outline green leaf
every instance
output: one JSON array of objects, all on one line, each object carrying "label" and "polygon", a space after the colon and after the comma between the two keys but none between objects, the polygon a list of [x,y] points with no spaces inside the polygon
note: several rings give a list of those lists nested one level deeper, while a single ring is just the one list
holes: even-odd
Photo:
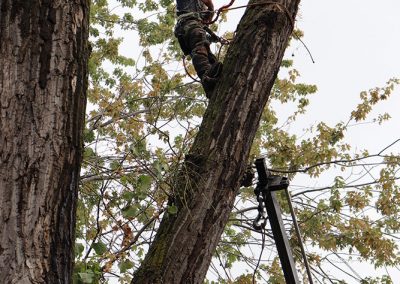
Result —
[{"label": "green leaf", "polygon": [[83,135],[83,139],[85,143],[90,143],[94,141],[95,140],[95,136],[94,131],[90,131],[89,129],[85,128],[84,131]]},{"label": "green leaf", "polygon": [[138,181],[138,188],[140,191],[144,191],[149,189],[151,185],[152,180],[150,176],[146,175],[140,175]]},{"label": "green leaf", "polygon": [[124,191],[121,196],[122,198],[123,199],[129,202],[135,197],[135,193],[131,191]]},{"label": "green leaf", "polygon": [[153,170],[155,173],[158,179],[162,179],[163,167],[160,161],[156,160],[155,162],[154,160],[153,166]]},{"label": "green leaf", "polygon": [[178,208],[174,205],[170,205],[169,207],[168,205],[167,212],[172,215],[173,215],[177,214],[178,210]]},{"label": "green leaf", "polygon": [[79,276],[81,281],[84,283],[92,283],[94,279],[94,275],[95,276],[93,272],[91,271],[86,272],[78,273]]},{"label": "green leaf", "polygon": [[95,250],[96,254],[100,255],[104,254],[107,250],[107,246],[103,243],[101,242],[97,242],[92,245],[92,248]]},{"label": "green leaf", "polygon": [[128,208],[122,210],[122,213],[123,217],[128,219],[133,218],[137,215],[138,211],[136,207],[131,206],[127,207]]},{"label": "green leaf", "polygon": [[123,273],[124,273],[129,269],[133,268],[134,266],[133,262],[129,261],[130,260],[126,260],[124,261],[123,261],[118,265],[120,269],[120,272]]},{"label": "green leaf", "polygon": [[116,170],[120,169],[121,167],[121,163],[118,161],[113,161],[112,163],[111,161],[110,168],[115,171]]},{"label": "green leaf", "polygon": [[75,243],[75,256],[77,257],[81,256],[83,251],[84,251],[84,245],[80,243]]}]

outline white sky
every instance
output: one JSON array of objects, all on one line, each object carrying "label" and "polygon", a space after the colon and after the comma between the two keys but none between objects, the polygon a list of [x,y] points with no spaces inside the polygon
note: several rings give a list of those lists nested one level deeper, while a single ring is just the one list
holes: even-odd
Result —
[{"label": "white sky", "polygon": [[[394,0],[383,0],[379,1],[367,0],[338,0],[334,1],[314,0],[303,0],[300,11],[297,21],[297,26],[305,32],[304,40],[311,50],[316,62],[311,64],[305,49],[300,46],[295,53],[295,63],[305,81],[316,84],[320,91],[311,101],[311,107],[304,119],[304,127],[318,119],[334,122],[341,120],[346,121],[350,112],[359,102],[359,92],[378,86],[384,86],[388,79],[394,77],[400,77],[400,16],[400,1]],[[353,142],[361,148],[379,149],[387,142],[389,143],[399,136],[400,115],[399,108],[400,104],[399,87],[388,103],[383,104],[377,108],[384,112],[388,112],[393,116],[393,120],[380,127],[375,127],[368,125],[361,127],[356,127],[356,132],[352,136]]]},{"label": "white sky", "polygon": [[[294,53],[294,63],[301,75],[299,81],[317,85],[319,92],[311,97],[311,104],[306,115],[301,117],[301,126],[297,123],[298,129],[293,129],[294,134],[320,121],[325,121],[331,126],[341,121],[347,122],[351,111],[360,103],[359,95],[361,91],[365,91],[375,87],[383,87],[390,78],[400,77],[400,0],[338,0],[334,1],[318,0],[302,0],[296,22],[296,27],[301,29],[305,34],[303,40],[311,51],[316,63],[313,64],[305,48],[298,42],[294,42],[292,46],[288,51],[289,55]],[[400,136],[397,132],[400,128],[400,114],[398,110],[400,105],[399,87],[387,102],[380,103],[369,117],[370,122],[378,113],[389,112],[393,118],[381,126],[371,124],[350,128],[349,133],[353,144],[359,149],[368,148],[371,152],[378,151],[385,145],[390,143]],[[228,14],[228,22],[224,24],[222,29],[234,30],[244,10],[232,10]],[[213,0],[216,9],[228,3],[230,0]],[[245,5],[248,1],[236,0],[234,6]]]},{"label": "white sky", "polygon": [[[322,121],[327,122],[331,127],[340,121],[347,122],[350,113],[360,101],[359,96],[360,92],[376,87],[383,87],[389,78],[400,77],[400,1],[396,0],[338,0],[334,1],[318,0],[303,0],[296,21],[296,26],[306,33],[303,40],[311,51],[316,63],[313,64],[306,50],[299,42],[295,42],[288,51],[288,55],[294,53],[294,63],[301,75],[299,81],[317,85],[319,90],[310,100],[311,104],[308,108],[306,115],[300,117],[299,121],[292,127],[291,132],[301,134],[303,129]],[[391,113],[392,119],[380,126],[373,124],[365,124],[349,128],[347,141],[356,149],[367,149],[373,154],[400,137],[400,114],[399,110],[400,102],[400,90],[398,86],[391,98],[387,101],[378,105],[367,121],[371,121],[378,113],[387,112]],[[318,180],[311,180],[305,176],[300,176],[291,183],[305,185],[320,186],[329,184],[334,176],[326,176]],[[350,263],[363,276],[374,276],[374,267]],[[228,16],[228,24],[233,30],[241,16],[242,11],[232,11]],[[400,278],[399,271],[393,269],[388,272],[395,284]],[[215,6],[219,7],[229,1],[215,0]],[[236,0],[234,6],[243,5],[244,1]],[[391,149],[395,152],[400,153],[400,146]],[[348,278],[349,283],[355,283],[354,279]],[[284,106],[278,110],[285,112]]]},{"label": "white sky", "polygon": [[[297,132],[319,121],[326,121],[333,125],[341,121],[347,121],[350,113],[359,102],[359,92],[376,87],[383,87],[388,79],[395,77],[400,77],[400,16],[400,1],[394,0],[383,0],[379,1],[365,0],[338,0],[334,1],[316,0],[303,0],[297,20],[297,27],[304,31],[305,35],[303,39],[311,51],[316,63],[312,63],[307,54],[306,50],[297,42],[293,47],[295,56],[294,60],[295,66],[300,72],[303,81],[317,85],[319,90],[317,94],[311,98],[311,104],[305,116],[303,116],[299,128],[292,131]],[[389,121],[380,126],[373,124],[366,124],[348,129],[348,140],[356,149],[367,149],[373,154],[400,137],[400,114],[399,110],[400,102],[400,90],[398,86],[389,101],[379,105],[370,117],[374,118],[377,113],[389,112],[393,118]],[[369,271],[373,277],[373,267],[362,266],[351,263],[363,277]],[[390,274],[395,284],[400,282],[400,273],[395,270],[390,270]],[[301,177],[293,182],[304,183],[307,177]],[[326,184],[325,180],[315,181],[314,186]],[[399,153],[400,149],[397,145],[392,151]],[[354,280],[348,279],[349,283],[355,283]]]}]

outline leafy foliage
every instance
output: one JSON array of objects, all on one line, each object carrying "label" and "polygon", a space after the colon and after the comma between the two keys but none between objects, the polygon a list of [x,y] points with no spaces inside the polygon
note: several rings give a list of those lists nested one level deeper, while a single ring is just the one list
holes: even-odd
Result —
[{"label": "leafy foliage", "polygon": [[[139,266],[156,231],[162,214],[175,214],[177,209],[167,204],[168,197],[172,195],[174,177],[197,132],[207,102],[199,84],[188,79],[179,60],[181,50],[173,36],[174,14],[174,1],[92,0],[90,29],[92,50],[89,66],[90,76],[89,104],[84,135],[85,150],[81,179],[77,221],[76,262],[74,283],[98,283],[115,276],[121,283],[129,283],[133,270]],[[292,186],[293,199],[315,278],[334,283],[345,283],[340,275],[350,274],[361,283],[392,283],[388,276],[381,275],[377,278],[359,275],[352,270],[351,265],[354,261],[371,263],[376,267],[394,266],[399,264],[397,235],[399,231],[400,191],[397,183],[400,158],[397,153],[387,153],[394,143],[375,154],[369,154],[367,150],[355,151],[346,140],[349,125],[366,120],[376,104],[390,97],[399,79],[390,79],[386,86],[360,93],[361,102],[349,116],[348,122],[340,121],[333,126],[321,121],[299,134],[290,132],[291,127],[299,122],[310,103],[310,96],[317,92],[317,86],[299,82],[299,72],[293,68],[293,61],[286,59],[271,94],[269,103],[264,111],[260,127],[252,147],[251,158],[265,156],[271,168],[288,176],[294,182],[299,176],[313,180],[324,177],[332,181],[328,186],[314,187]],[[219,245],[210,272],[211,278],[208,283],[251,283],[262,241],[260,234],[252,230],[251,223],[256,214],[254,199],[251,186],[242,190]],[[270,233],[268,229],[265,244],[269,259],[262,258],[261,266],[254,276],[262,283],[282,283],[283,278]],[[304,275],[298,244],[289,217],[286,224],[300,272]],[[385,112],[373,121],[380,124],[391,118]],[[283,115],[275,110],[282,106],[291,110]],[[285,216],[289,213],[286,201],[281,198]],[[189,71],[194,75],[193,66],[188,66]],[[223,47],[219,55],[226,54]]]}]

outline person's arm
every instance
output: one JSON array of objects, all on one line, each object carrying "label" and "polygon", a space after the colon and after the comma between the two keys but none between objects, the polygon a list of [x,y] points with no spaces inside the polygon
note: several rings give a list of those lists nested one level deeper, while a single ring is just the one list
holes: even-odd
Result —
[{"label": "person's arm", "polygon": [[208,8],[209,11],[214,11],[214,5],[212,1],[213,0],[201,0]]},{"label": "person's arm", "polygon": [[214,4],[213,4],[212,0],[201,0],[207,7],[210,12],[207,16],[207,20],[210,21],[212,20],[214,8]]}]

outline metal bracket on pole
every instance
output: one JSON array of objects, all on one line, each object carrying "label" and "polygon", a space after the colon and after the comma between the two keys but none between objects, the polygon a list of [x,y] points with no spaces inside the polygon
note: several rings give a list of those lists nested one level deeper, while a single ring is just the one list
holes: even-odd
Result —
[{"label": "metal bracket on pole", "polygon": [[[260,159],[257,159],[255,163],[257,169],[259,181],[255,190],[257,196],[262,210],[258,209],[262,212],[266,210],[270,223],[284,275],[287,284],[295,284],[300,283],[298,277],[290,245],[287,237],[282,218],[281,208],[276,197],[276,191],[283,190],[288,188],[289,183],[286,177],[272,175],[267,169],[264,158]],[[265,218],[263,213],[257,219],[258,222],[261,218]],[[258,229],[256,221],[253,226]],[[265,207],[260,204],[264,201]],[[262,226],[266,224],[265,223],[260,225]]]}]

